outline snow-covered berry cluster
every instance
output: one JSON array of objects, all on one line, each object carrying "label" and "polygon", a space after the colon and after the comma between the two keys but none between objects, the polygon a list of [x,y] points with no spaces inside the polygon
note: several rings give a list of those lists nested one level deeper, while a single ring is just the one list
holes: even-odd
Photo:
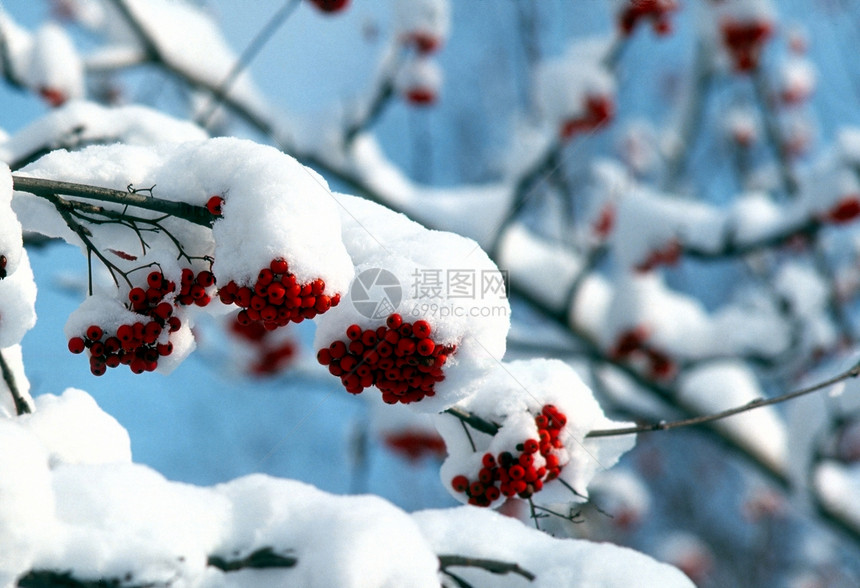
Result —
[{"label": "snow-covered berry cluster", "polygon": [[624,1],[622,6],[618,13],[618,21],[622,34],[631,35],[638,23],[651,20],[653,31],[659,35],[665,35],[673,31],[669,15],[678,9],[678,3],[674,0],[634,0],[632,1]]},{"label": "snow-covered berry cluster", "polygon": [[290,322],[298,323],[324,313],[340,302],[340,294],[336,293],[331,296],[325,294],[326,286],[325,281],[319,278],[301,285],[294,274],[290,272],[288,262],[280,257],[271,261],[269,267],[261,269],[254,284],[241,286],[232,280],[217,291],[222,304],[235,304],[243,309],[236,319],[241,323],[260,322],[269,330],[285,326]]},{"label": "snow-covered berry cluster", "polygon": [[482,466],[475,481],[471,481],[464,475],[457,475],[451,481],[452,488],[457,492],[467,494],[469,504],[480,506],[489,506],[501,496],[528,499],[535,493],[541,491],[545,482],[558,478],[564,465],[560,460],[557,451],[565,446],[559,436],[567,422],[567,417],[553,405],[545,405],[534,419],[538,432],[538,439],[530,438],[516,445],[515,451],[502,451],[495,456],[491,453],[485,453],[482,458]]},{"label": "snow-covered berry cluster", "polygon": [[173,347],[168,335],[179,330],[182,323],[178,316],[174,316],[174,305],[165,298],[176,290],[176,284],[168,279],[159,271],[152,271],[147,277],[147,289],[137,285],[128,292],[128,306],[141,320],[124,323],[111,330],[96,324],[90,325],[83,334],[71,337],[68,342],[68,348],[72,353],[79,354],[89,349],[90,369],[93,374],[99,376],[104,374],[108,368],[126,365],[136,374],[156,370],[160,357],[171,355]]},{"label": "snow-covered berry cluster", "polygon": [[416,402],[435,395],[434,385],[444,379],[443,367],[449,356],[456,351],[456,345],[437,345],[431,337],[431,326],[426,320],[418,320],[413,323],[403,321],[401,315],[394,313],[387,317],[386,324],[375,329],[363,329],[355,323],[346,329],[347,341],[335,340],[329,347],[320,349],[317,356],[319,363],[328,367],[330,374],[340,377],[347,391],[353,394],[360,394],[365,389],[375,385],[381,392],[383,401],[389,404]]}]

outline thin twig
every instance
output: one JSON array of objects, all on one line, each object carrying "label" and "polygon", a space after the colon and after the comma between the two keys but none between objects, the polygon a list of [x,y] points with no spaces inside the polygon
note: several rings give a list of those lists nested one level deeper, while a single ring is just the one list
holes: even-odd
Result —
[{"label": "thin twig", "polygon": [[718,413],[691,418],[668,422],[661,422],[631,427],[613,429],[593,430],[586,435],[587,438],[605,437],[663,430],[698,425],[715,421],[758,408],[778,404],[820,390],[847,379],[860,376],[860,362],[851,368],[829,379],[814,385],[771,398],[759,398],[751,401],[741,406],[732,408]]},{"label": "thin twig", "polygon": [[17,384],[15,376],[0,349],[0,369],[4,381],[13,399],[15,405],[17,416],[32,413],[32,408],[25,398],[21,394]]},{"label": "thin twig", "polygon": [[300,0],[287,0],[283,6],[272,16],[255,36],[239,57],[223,81],[219,84],[217,93],[213,93],[208,103],[196,120],[198,124],[206,129],[211,119],[239,76],[280,27],[287,21],[300,3]]}]

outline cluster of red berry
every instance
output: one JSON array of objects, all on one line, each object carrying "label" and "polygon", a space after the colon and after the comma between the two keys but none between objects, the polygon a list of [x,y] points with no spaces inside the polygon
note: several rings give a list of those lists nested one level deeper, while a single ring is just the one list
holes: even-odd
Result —
[{"label": "cluster of red berry", "polygon": [[648,272],[661,265],[672,266],[677,264],[680,259],[682,248],[678,238],[673,238],[660,249],[651,252],[647,258],[636,266],[636,270],[642,272]]},{"label": "cluster of red berry", "polygon": [[628,361],[638,358],[644,358],[648,365],[648,377],[653,380],[664,380],[675,374],[675,365],[671,358],[663,352],[653,348],[646,343],[650,333],[644,328],[640,326],[623,332],[619,335],[615,345],[610,354],[613,359]]},{"label": "cluster of red berry", "polygon": [[446,448],[444,441],[438,433],[405,430],[397,433],[386,434],[382,442],[392,451],[402,455],[411,462],[416,462],[425,457],[441,458],[445,456]]},{"label": "cluster of red berry", "polygon": [[[567,421],[566,416],[553,405],[545,405],[535,419],[538,430],[538,439],[528,439],[516,446],[516,452],[503,451],[496,456],[486,452],[482,458],[482,466],[475,481],[471,481],[464,475],[455,476],[451,482],[454,491],[468,495],[470,505],[487,506],[503,495],[509,498],[516,496],[526,500],[542,489],[545,483],[558,477],[563,467],[555,450],[564,447],[559,435]],[[546,465],[535,467],[535,454],[541,455]]]},{"label": "cluster of red berry", "polygon": [[4,279],[7,275],[6,267],[8,262],[6,255],[0,255],[0,279]]},{"label": "cluster of red berry", "polygon": [[252,345],[256,351],[257,357],[247,370],[254,376],[269,376],[277,374],[288,365],[296,354],[296,346],[293,340],[283,340],[273,343],[270,339],[271,333],[262,323],[254,322],[242,324],[235,317],[230,326],[231,332]]},{"label": "cluster of red berry", "polygon": [[748,72],[757,68],[762,48],[765,42],[770,36],[772,32],[772,24],[764,20],[756,20],[743,22],[731,20],[725,20],[721,26],[721,30],[723,43],[730,55],[735,70],[739,72]]},{"label": "cluster of red berry", "polygon": [[130,290],[128,296],[130,309],[141,315],[142,319],[131,324],[120,325],[113,334],[107,336],[102,327],[95,325],[88,327],[84,336],[72,337],[67,344],[71,353],[80,354],[87,348],[90,352],[90,369],[93,374],[99,376],[104,374],[108,368],[126,365],[136,374],[155,370],[159,359],[172,353],[173,345],[169,340],[163,341],[162,333],[166,328],[170,334],[177,331],[182,326],[179,317],[173,315],[174,305],[164,300],[165,296],[175,291],[176,287],[175,283],[166,279],[160,271],[153,271],[147,277],[147,289],[136,287]]},{"label": "cluster of red berry", "polygon": [[565,120],[562,124],[560,131],[560,135],[562,139],[571,139],[574,135],[599,129],[603,125],[609,122],[614,117],[614,103],[610,97],[599,95],[594,95],[586,97],[585,112],[582,116]]},{"label": "cluster of red berry", "polygon": [[349,4],[349,0],[310,0],[319,10],[325,13],[333,13],[338,12],[346,8]]},{"label": "cluster of red berry", "polygon": [[236,319],[241,323],[260,322],[269,330],[285,326],[290,322],[298,323],[323,313],[340,302],[340,294],[324,295],[325,283],[321,278],[305,284],[299,284],[294,274],[289,271],[288,263],[280,258],[271,261],[270,267],[261,269],[254,286],[240,286],[232,280],[218,291],[221,302],[227,305],[234,304],[242,308]]},{"label": "cluster of red berry", "polygon": [[207,290],[215,284],[215,278],[212,272],[205,270],[199,272],[195,275],[192,269],[184,268],[181,273],[180,290],[176,298],[176,303],[179,305],[189,306],[193,304],[203,308],[211,302],[211,296]]},{"label": "cluster of red berry", "polygon": [[353,394],[360,394],[365,388],[376,386],[382,393],[382,400],[388,404],[417,402],[426,397],[435,396],[434,384],[445,379],[442,369],[448,357],[457,350],[455,345],[437,345],[430,337],[432,328],[427,321],[404,322],[399,314],[393,313],[386,320],[386,325],[373,329],[363,329],[355,323],[346,329],[347,342],[338,340],[318,352],[317,358],[320,364],[327,366],[332,375],[339,376],[346,390]]},{"label": "cluster of red berry", "polygon": [[672,28],[668,15],[678,9],[677,0],[634,0],[627,3],[625,7],[619,12],[619,23],[621,31],[624,35],[630,35],[640,21],[650,20],[654,31],[659,35],[665,35],[671,32]]},{"label": "cluster of red berry", "polygon": [[860,215],[860,195],[852,194],[842,198],[829,210],[821,217],[821,221],[836,224],[846,223],[852,221]]}]

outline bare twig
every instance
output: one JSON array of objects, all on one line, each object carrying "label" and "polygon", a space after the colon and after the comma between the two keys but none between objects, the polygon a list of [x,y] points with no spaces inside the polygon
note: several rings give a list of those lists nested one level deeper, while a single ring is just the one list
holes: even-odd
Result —
[{"label": "bare twig", "polygon": [[789,198],[796,198],[798,194],[799,184],[793,172],[787,147],[776,117],[770,105],[770,96],[764,71],[758,67],[752,75],[752,85],[756,96],[756,100],[764,122],[764,128],[768,142],[772,147],[777,160],[780,176],[785,192]]},{"label": "bare twig", "polygon": [[207,127],[211,119],[241,73],[249,64],[275,33],[287,20],[299,5],[300,0],[286,0],[285,4],[268,20],[264,26],[255,36],[239,57],[225,78],[217,88],[218,92],[213,94],[207,105],[196,118],[196,122],[203,127]]}]

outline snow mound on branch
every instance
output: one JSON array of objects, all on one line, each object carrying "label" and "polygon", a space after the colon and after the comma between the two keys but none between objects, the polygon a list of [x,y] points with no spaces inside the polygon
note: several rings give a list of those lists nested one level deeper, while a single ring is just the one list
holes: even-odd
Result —
[{"label": "snow mound on branch", "polygon": [[[178,69],[191,78],[212,87],[219,87],[228,76],[238,59],[223,36],[211,14],[204,9],[190,2],[167,0],[127,0],[125,4],[134,20],[154,46],[160,58],[172,68]],[[109,49],[133,47],[139,51],[147,50],[134,29],[112,2],[90,2],[76,2],[76,14],[86,26],[103,34],[113,41]],[[255,111],[265,107],[248,73],[244,72],[235,79],[227,93],[231,98],[252,105]]]},{"label": "snow mound on branch", "polygon": [[57,106],[69,99],[82,96],[84,92],[84,68],[80,57],[68,34],[56,24],[52,23],[43,24],[34,34],[19,25],[0,7],[0,35],[4,42],[4,52],[3,67],[8,70],[3,73],[14,81],[41,95],[50,105]]},{"label": "snow mound on branch", "polygon": [[816,498],[827,511],[847,521],[855,529],[860,529],[860,511],[856,498],[860,492],[860,463],[845,464],[830,460],[820,463],[815,468],[813,476],[813,484],[816,494]]},{"label": "snow mound on branch", "polygon": [[475,241],[452,233],[430,230],[400,214],[375,203],[356,197],[338,194],[336,198],[341,211],[343,241],[356,267],[356,276],[382,268],[393,275],[398,285],[396,294],[370,288],[369,297],[379,296],[380,306],[371,313],[354,305],[360,295],[353,289],[345,301],[318,319],[314,348],[318,350],[338,340],[346,341],[345,328],[356,323],[363,329],[381,327],[390,313],[397,312],[407,321],[426,320],[432,328],[431,338],[437,344],[458,346],[444,366],[445,380],[435,384],[436,395],[411,404],[417,411],[438,413],[474,392],[485,372],[504,355],[510,320],[510,309],[505,290],[504,276]]},{"label": "snow mound on branch", "polygon": [[57,106],[72,98],[80,98],[84,93],[84,66],[68,34],[60,27],[52,22],[39,27],[34,37],[33,48],[30,58],[26,78],[30,86],[41,93],[52,105]]},{"label": "snow mound on branch", "polygon": [[[326,283],[327,291],[345,292],[352,277],[352,265],[340,239],[340,225],[334,201],[324,180],[317,174],[276,149],[240,139],[218,138],[207,140],[147,147],[122,145],[92,146],[78,152],[53,152],[21,170],[23,175],[57,179],[123,190],[128,186],[153,188],[153,196],[166,200],[204,206],[213,195],[224,197],[223,216],[213,225],[214,251],[209,232],[182,221],[177,231],[193,256],[215,255],[213,270],[220,282],[248,283],[276,257],[284,257],[301,284],[321,277]],[[56,216],[48,212],[52,207],[28,197],[16,210],[40,231],[50,236],[61,236],[73,243],[79,242]],[[128,249],[140,249],[139,240],[133,231],[124,241],[138,244]],[[39,220],[43,215],[54,221],[51,226]]]},{"label": "snow mound on branch", "polygon": [[691,243],[707,249],[714,249],[723,240],[724,216],[712,206],[662,196],[644,189],[640,189],[628,193],[625,197],[618,199],[616,206],[616,226],[611,236],[612,248],[621,264],[629,268],[650,269],[662,262],[657,258],[661,253],[665,254],[682,243]]},{"label": "snow mound on branch", "polygon": [[126,430],[111,416],[101,410],[91,396],[81,390],[69,388],[60,396],[46,394],[35,397],[35,412],[18,417],[17,422],[34,433],[45,447],[50,467],[55,467],[61,464],[89,464],[123,462],[131,462],[130,438]]},{"label": "snow mound on branch", "polygon": [[0,454],[0,498],[0,586],[11,586],[18,575],[31,567],[42,542],[48,537],[53,529],[54,496],[51,487],[51,475],[47,465],[47,455],[34,433],[23,427],[14,419],[0,419],[0,446],[3,450]]},{"label": "snow mound on branch", "polygon": [[21,249],[17,271],[13,274],[0,281],[0,348],[18,344],[29,329],[33,327],[36,321],[35,304],[37,289],[28,256],[25,250]]},{"label": "snow mound on branch", "polygon": [[524,525],[519,521],[489,511],[466,507],[456,509],[420,511],[411,515],[438,553],[515,562],[522,568],[536,575],[535,581],[529,583],[521,576],[515,574],[495,575],[477,568],[452,567],[451,571],[473,586],[492,586],[500,588],[518,586],[557,588],[585,588],[599,586],[603,588],[669,588],[692,587],[692,582],[676,568],[660,563],[641,553],[606,543],[593,543],[582,540],[559,540]]},{"label": "snow mound on branch", "polygon": [[[269,546],[295,556],[298,560],[297,565],[283,572],[284,585],[327,588],[332,587],[438,587],[435,575],[439,562],[416,525],[407,514],[380,498],[373,496],[335,496],[300,482],[277,479],[262,475],[252,475],[215,487],[216,492],[230,501],[233,507],[225,541],[215,549],[225,557],[243,556],[257,549]],[[260,581],[267,576],[262,571],[247,574],[248,579]]]},{"label": "snow mound on branch", "polygon": [[25,160],[43,151],[62,147],[71,148],[93,142],[120,142],[131,145],[149,145],[157,143],[203,140],[208,136],[200,127],[186,121],[180,120],[144,106],[135,105],[108,107],[85,101],[73,101],[44,115],[10,137],[0,148],[0,157],[3,161],[14,162]]},{"label": "snow mound on branch", "polygon": [[[739,361],[726,360],[707,364],[686,371],[680,376],[679,389],[679,399],[687,406],[695,409],[702,414],[708,414],[742,406],[751,401],[765,397],[756,377],[749,367]],[[787,436],[785,424],[773,407],[765,406],[717,421],[713,426],[724,431],[738,443],[756,455],[776,471],[782,471],[786,468],[787,450]]]},{"label": "snow mound on branch", "polygon": [[450,30],[450,5],[448,0],[396,0],[393,7],[394,13],[394,24],[395,34],[400,37],[416,37],[435,42],[434,49],[445,42]]},{"label": "snow mound on branch", "polygon": [[[477,480],[484,454],[491,453],[494,458],[506,451],[518,456],[517,445],[528,439],[539,439],[535,418],[545,405],[554,405],[568,419],[559,436],[564,446],[553,451],[562,468],[558,479],[545,482],[544,487],[531,498],[534,503],[544,505],[582,502],[587,496],[587,486],[596,473],[614,465],[622,454],[634,447],[636,436],[630,435],[587,440],[586,436],[591,430],[621,427],[631,424],[612,421],[606,417],[590,390],[571,367],[558,360],[533,359],[500,364],[492,370],[476,394],[457,406],[487,421],[500,424],[498,433],[492,436],[464,426],[458,418],[445,413],[436,417],[437,428],[445,441],[448,454],[440,472],[443,484],[455,498],[465,502],[468,498],[464,493],[454,492],[451,483],[455,476],[464,475],[471,481]],[[535,452],[534,468],[545,466],[544,457]],[[505,496],[501,496],[491,506],[500,506]]]},{"label": "snow mound on branch", "polygon": [[614,77],[601,63],[606,50],[606,39],[587,39],[572,44],[562,56],[539,63],[535,76],[536,99],[542,114],[552,128],[559,128],[566,120],[582,118],[585,114],[588,98],[604,98],[613,99],[615,88]]}]

